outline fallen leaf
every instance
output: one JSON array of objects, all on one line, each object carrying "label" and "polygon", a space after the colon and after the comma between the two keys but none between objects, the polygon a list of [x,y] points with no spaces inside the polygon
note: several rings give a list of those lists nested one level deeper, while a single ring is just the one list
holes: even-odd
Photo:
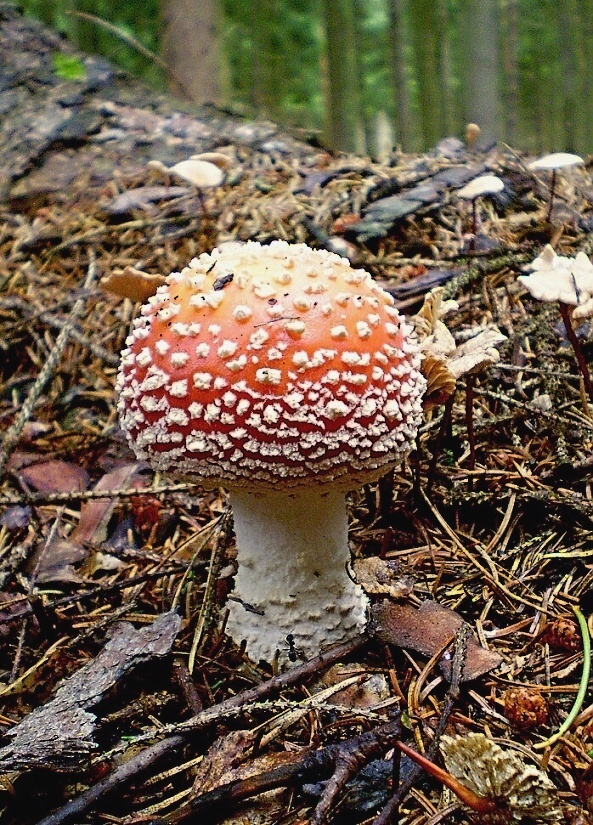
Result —
[{"label": "fallen leaf", "polygon": [[147,273],[127,265],[123,270],[117,269],[102,278],[99,284],[106,290],[135,302],[144,302],[156,292],[159,286],[165,282],[164,275]]},{"label": "fallen leaf", "polygon": [[6,509],[0,517],[0,526],[6,527],[7,530],[11,531],[23,529],[30,524],[32,515],[32,508],[28,506],[19,506],[15,505]]},{"label": "fallen leaf", "polygon": [[[461,627],[463,620],[455,611],[429,600],[424,601],[418,609],[408,605],[400,605],[384,600],[371,607],[370,633],[383,641],[399,647],[409,648],[429,657],[434,656]],[[469,638],[463,672],[462,681],[472,680],[498,666],[503,660],[497,653],[481,647],[476,636],[472,634]],[[446,678],[450,678],[452,653],[447,650],[442,656],[439,664]]]},{"label": "fallen leaf", "polygon": [[197,768],[192,789],[192,797],[197,798],[218,788],[239,780],[255,777],[272,769],[285,765],[300,764],[303,759],[303,753],[309,753],[309,749],[284,752],[275,752],[253,757],[253,749],[257,739],[256,731],[240,730],[229,733],[216,741],[208,750]]},{"label": "fallen leaf", "polygon": [[321,684],[326,687],[330,687],[340,683],[351,676],[368,674],[368,678],[359,684],[353,685],[342,690],[325,700],[325,704],[362,708],[370,708],[389,698],[390,690],[386,677],[380,673],[369,673],[364,666],[356,663],[344,664],[339,663],[329,668],[322,678]]},{"label": "fallen leaf", "polygon": [[[78,525],[70,535],[70,541],[75,543],[88,545],[99,544],[106,540],[108,524],[116,504],[116,499],[105,498],[89,501],[83,504]],[[144,468],[144,464],[138,462],[123,464],[101,478],[94,487],[95,492],[127,489],[131,486],[146,486],[149,481],[139,476],[140,471]]]},{"label": "fallen leaf", "polygon": [[84,560],[87,552],[82,546],[67,539],[57,538],[48,547],[43,550],[43,554],[39,555],[40,550],[32,558],[28,569],[36,571],[35,580],[37,584],[55,583],[64,584],[80,583],[84,580],[75,570],[73,565]]},{"label": "fallen leaf", "polygon": [[248,730],[240,730],[231,732],[215,741],[205,754],[203,759],[196,770],[193,786],[193,793],[199,795],[208,792],[227,781],[226,775],[238,766],[250,755],[256,740],[255,734]]},{"label": "fallen leaf", "polygon": [[42,493],[64,492],[65,493],[86,490],[89,484],[89,475],[83,468],[71,463],[57,460],[51,460],[30,465],[19,470],[19,476],[28,486]]},{"label": "fallen leaf", "polygon": [[401,598],[408,595],[412,592],[414,584],[414,578],[407,572],[403,570],[400,562],[382,559],[377,556],[357,559],[353,562],[353,570],[356,580],[368,594],[379,595],[386,595],[393,599]]}]

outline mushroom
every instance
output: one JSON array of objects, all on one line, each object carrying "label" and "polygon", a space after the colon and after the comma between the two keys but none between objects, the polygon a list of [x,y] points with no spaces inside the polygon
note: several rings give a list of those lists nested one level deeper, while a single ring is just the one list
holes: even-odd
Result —
[{"label": "mushroom", "polygon": [[557,170],[584,163],[584,159],[580,156],[575,154],[562,152],[556,152],[544,156],[528,164],[528,168],[534,170],[546,170],[552,172],[550,187],[550,197],[547,216],[548,223],[551,219],[555,192],[557,174]]},{"label": "mushroom", "polygon": [[351,637],[365,627],[367,598],[350,576],[345,492],[376,479],[401,462],[413,445],[422,412],[421,403],[425,382],[419,370],[420,355],[409,326],[400,318],[391,296],[377,285],[366,271],[353,269],[346,259],[329,252],[276,240],[266,247],[255,242],[227,244],[195,259],[179,273],[172,273],[143,308],[123,353],[117,384],[122,426],[135,453],[158,470],[229,489],[236,535],[238,571],[228,607],[227,634],[244,643],[252,660],[286,659],[287,637],[292,636],[292,646],[307,656],[316,654],[325,645]]},{"label": "mushroom", "polygon": [[532,262],[522,267],[531,274],[519,276],[519,280],[535,299],[546,302],[557,301],[568,339],[573,349],[589,399],[593,402],[593,384],[584,353],[571,320],[570,306],[578,307],[573,312],[573,316],[579,319],[587,316],[593,300],[593,265],[587,256],[581,251],[573,258],[557,255],[552,246],[548,244]]},{"label": "mushroom", "polygon": [[473,248],[478,227],[477,202],[480,197],[486,195],[490,195],[498,193],[504,189],[504,183],[502,179],[496,175],[486,174],[477,177],[461,188],[456,193],[459,198],[471,200],[472,206],[472,229],[473,237],[470,248]]}]

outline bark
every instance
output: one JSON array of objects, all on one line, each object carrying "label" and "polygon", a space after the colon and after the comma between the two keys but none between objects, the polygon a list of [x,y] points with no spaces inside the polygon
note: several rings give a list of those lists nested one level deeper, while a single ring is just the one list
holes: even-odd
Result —
[{"label": "bark", "polygon": [[175,79],[172,82],[172,92],[196,103],[218,103],[220,96],[219,65],[219,41],[217,27],[217,0],[161,0],[161,12],[163,27],[162,54]]}]

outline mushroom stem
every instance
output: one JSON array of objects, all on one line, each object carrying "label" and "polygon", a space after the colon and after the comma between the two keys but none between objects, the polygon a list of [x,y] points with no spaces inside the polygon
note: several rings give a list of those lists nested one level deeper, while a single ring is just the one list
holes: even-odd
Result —
[{"label": "mushroom stem", "polygon": [[556,169],[552,169],[550,188],[549,203],[547,215],[547,222],[551,224],[554,201],[556,185],[556,178],[557,176]]},{"label": "mushroom stem", "polygon": [[577,335],[572,324],[571,315],[571,307],[560,300],[559,305],[561,315],[566,331],[567,337],[574,351],[579,370],[582,376],[585,388],[591,402],[593,403],[593,384],[584,353]]},{"label": "mushroom stem", "polygon": [[[282,663],[287,663],[291,651],[291,658],[308,658],[327,645],[350,638],[363,630],[366,618],[367,599],[361,587],[354,583],[348,572],[349,557],[347,515],[344,492],[298,491],[292,494],[276,492],[252,492],[236,489],[230,493],[236,536],[238,571],[235,578],[235,588],[230,598],[227,632],[237,642],[246,641],[246,653],[254,660],[272,661],[277,653]],[[287,637],[290,633],[293,638],[288,646]]]}]

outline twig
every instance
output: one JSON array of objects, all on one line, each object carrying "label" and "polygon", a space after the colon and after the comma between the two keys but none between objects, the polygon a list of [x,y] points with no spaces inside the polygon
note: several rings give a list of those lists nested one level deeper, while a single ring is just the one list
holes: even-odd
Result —
[{"label": "twig", "polygon": [[129,229],[134,230],[139,230],[172,224],[181,224],[186,223],[186,229],[188,233],[196,229],[198,223],[185,215],[179,216],[169,216],[165,218],[152,219],[137,219],[114,225],[108,225],[90,230],[79,235],[72,237],[49,250],[48,254],[53,255],[78,244],[95,241],[104,236],[114,233],[120,233]]},{"label": "twig", "polygon": [[213,604],[215,596],[216,584],[221,567],[224,554],[230,540],[232,532],[232,519],[229,508],[222,517],[217,537],[214,542],[208,572],[202,604],[200,609],[188,660],[188,666],[189,674],[193,673],[196,656],[200,648],[203,637],[208,628],[212,618]]},{"label": "twig", "polygon": [[475,378],[472,374],[468,374],[466,380],[466,402],[465,407],[466,425],[469,448],[468,468],[474,471],[476,460],[476,451],[474,421],[473,414]]},{"label": "twig", "polygon": [[349,779],[362,766],[379,754],[393,747],[401,730],[399,718],[338,744],[333,744],[312,752],[308,748],[304,756],[294,762],[277,767],[248,778],[235,780],[221,785],[208,792],[194,798],[181,808],[164,817],[151,821],[149,825],[177,825],[198,813],[221,804],[226,805],[243,800],[267,790],[302,782],[311,776],[318,777],[329,770],[333,771],[310,821],[311,825],[323,825],[334,800]]},{"label": "twig", "polygon": [[[84,592],[77,592],[71,595],[60,598],[45,604],[43,607],[46,613],[71,604],[88,600],[100,595],[104,596],[110,593],[126,589],[153,579],[164,578],[187,570],[187,564],[179,563],[177,565],[137,575],[128,579],[115,582],[108,585],[103,585]],[[10,614],[4,613],[0,618],[0,626],[12,623],[35,612],[33,606],[25,601],[23,596],[23,610]]]},{"label": "twig", "polygon": [[75,16],[93,23],[104,28],[135,49],[143,56],[161,68],[164,73],[169,77],[190,100],[195,100],[191,92],[171,67],[156,54],[146,47],[135,37],[106,20],[96,15],[90,13],[78,11],[70,12]]},{"label": "twig", "polygon": [[179,734],[168,737],[162,741],[148,747],[121,765],[108,776],[52,814],[40,821],[37,825],[60,825],[75,816],[81,814],[101,798],[120,788],[128,781],[142,772],[163,756],[181,747],[193,730],[202,729],[214,720],[219,720],[225,711],[239,708],[248,703],[282,690],[318,673],[322,669],[341,660],[368,641],[367,637],[361,635],[350,641],[334,646],[318,656],[303,664],[273,678],[262,684],[247,690],[213,707],[203,711],[190,719]]},{"label": "twig", "polygon": [[[17,296],[12,296],[2,301],[2,308],[14,308],[25,314],[32,320],[37,318],[48,326],[62,330],[69,322],[68,318],[59,317],[48,310],[32,306],[26,301]],[[105,363],[111,366],[117,366],[120,360],[119,355],[109,351],[83,334],[77,326],[71,326],[69,335],[72,339],[86,348],[94,355]]]},{"label": "twig", "polygon": [[[65,508],[61,507],[58,511],[47,536],[30,577],[27,594],[27,598],[31,607],[31,611],[34,612],[34,605],[30,602],[34,589],[36,580],[47,551],[53,542],[58,531]],[[20,665],[20,661],[24,645],[28,620],[28,616],[23,616],[23,618],[12,668],[8,681],[9,685],[13,683],[17,677]]]},{"label": "twig", "polygon": [[[0,477],[3,475],[12,452],[18,443],[22,430],[32,414],[39,396],[60,360],[67,343],[76,320],[81,314],[85,305],[85,298],[79,298],[74,304],[67,321],[60,332],[39,375],[14,421],[5,434],[0,452]],[[96,278],[98,270],[94,251],[89,248],[89,264],[86,278],[82,290],[88,290]]]},{"label": "twig", "polygon": [[357,737],[349,742],[340,743],[335,759],[334,772],[326,784],[323,792],[310,821],[312,825],[322,825],[326,820],[334,801],[351,777],[355,775],[369,761],[388,750],[395,744],[401,733],[400,719],[398,714],[397,719],[370,732]]},{"label": "twig", "polygon": [[[437,726],[433,740],[427,750],[427,758],[432,759],[437,749],[440,738],[445,729],[454,706],[455,699],[458,697],[464,669],[470,629],[468,624],[463,623],[460,627],[456,637],[452,665],[450,686],[445,701],[443,710]],[[373,825],[387,825],[397,821],[399,808],[402,800],[417,781],[423,768],[417,763],[399,787],[397,791],[373,822]],[[409,752],[401,748],[405,753]]]},{"label": "twig", "polygon": [[183,483],[163,485],[154,487],[132,488],[128,487],[114,490],[97,490],[75,491],[52,493],[28,493],[17,496],[0,496],[0,505],[55,504],[59,504],[108,498],[118,498],[135,497],[145,495],[156,495],[168,493],[188,492],[201,485],[194,482],[183,482]]},{"label": "twig", "polygon": [[188,707],[194,715],[200,713],[204,708],[190,673],[184,660],[180,657],[173,662],[173,675],[182,693]]},{"label": "twig", "polygon": [[445,402],[440,426],[438,432],[428,470],[426,486],[427,495],[430,496],[434,482],[437,463],[440,456],[444,439],[447,431],[451,424],[454,399],[454,394]]}]

